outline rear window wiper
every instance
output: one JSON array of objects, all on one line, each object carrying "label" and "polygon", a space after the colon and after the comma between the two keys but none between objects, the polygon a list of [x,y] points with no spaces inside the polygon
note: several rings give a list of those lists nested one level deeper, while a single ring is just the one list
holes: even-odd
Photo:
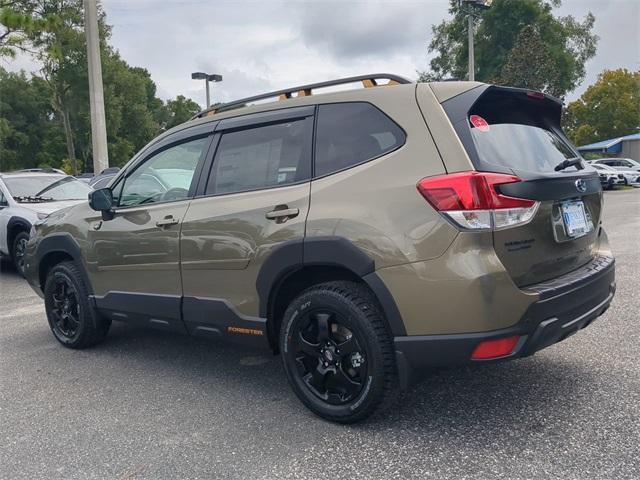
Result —
[{"label": "rear window wiper", "polygon": [[577,169],[580,170],[584,169],[584,167],[581,162],[582,162],[582,158],[580,157],[575,157],[570,159],[566,159],[557,165],[555,166],[554,170],[556,171],[560,171],[565,169],[571,166],[576,166]]}]

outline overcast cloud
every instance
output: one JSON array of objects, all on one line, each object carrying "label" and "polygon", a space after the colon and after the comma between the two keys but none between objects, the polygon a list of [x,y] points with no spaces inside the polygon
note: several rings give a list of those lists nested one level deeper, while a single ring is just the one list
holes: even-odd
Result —
[{"label": "overcast cloud", "polygon": [[[424,70],[428,65],[427,46],[431,37],[431,26],[448,17],[448,0],[402,1],[273,1],[159,0],[102,0],[108,21],[113,27],[112,43],[129,64],[147,68],[158,86],[158,95],[166,99],[182,94],[204,104],[204,85],[190,79],[190,72],[197,71],[223,74],[224,82],[215,85],[212,94],[214,101],[224,101],[288,86],[371,72],[389,72],[415,78],[417,70]],[[557,14],[570,14],[582,19],[590,10],[596,17],[595,31],[600,37],[597,56],[587,64],[587,79],[568,99],[574,99],[606,68],[640,69],[640,0],[565,0]],[[8,66],[12,69],[37,69],[28,59],[22,57]]]}]

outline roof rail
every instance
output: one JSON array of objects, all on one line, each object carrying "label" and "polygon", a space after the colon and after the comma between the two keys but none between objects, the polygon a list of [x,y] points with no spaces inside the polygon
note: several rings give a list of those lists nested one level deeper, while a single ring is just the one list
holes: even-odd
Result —
[{"label": "roof rail", "polygon": [[[362,82],[363,88],[413,83],[408,79],[393,74],[381,73],[356,76],[304,85],[271,92],[266,93],[229,102],[216,104],[200,112],[191,118],[191,120],[208,116],[224,111],[230,110],[244,106],[248,103],[271,98],[278,97],[278,100],[285,100],[291,98],[295,92],[299,96],[311,96],[315,89],[323,88],[351,83]],[[387,83],[379,84],[376,80],[388,80]]]}]

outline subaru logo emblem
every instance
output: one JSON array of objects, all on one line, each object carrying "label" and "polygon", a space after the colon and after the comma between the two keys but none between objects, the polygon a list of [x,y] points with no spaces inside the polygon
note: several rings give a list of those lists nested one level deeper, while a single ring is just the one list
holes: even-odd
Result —
[{"label": "subaru logo emblem", "polygon": [[575,185],[577,190],[582,193],[586,192],[587,188],[587,185],[585,181],[581,179],[575,181]]}]

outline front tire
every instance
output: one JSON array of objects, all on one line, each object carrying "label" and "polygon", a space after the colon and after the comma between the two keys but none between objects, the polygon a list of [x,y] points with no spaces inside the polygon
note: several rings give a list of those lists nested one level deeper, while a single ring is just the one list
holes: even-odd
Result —
[{"label": "front tire", "polygon": [[354,282],[338,281],[316,285],[306,290],[291,303],[285,312],[280,333],[280,349],[285,369],[289,382],[299,399],[313,412],[325,419],[341,423],[352,423],[363,420],[390,402],[397,387],[397,373],[392,342],[379,307],[372,294],[363,286]]},{"label": "front tire", "polygon": [[25,264],[25,260],[26,246],[28,242],[29,238],[29,233],[24,231],[20,231],[14,238],[12,244],[11,257],[13,261],[15,267],[18,272],[21,276],[24,276]]},{"label": "front tire", "polygon": [[63,262],[56,265],[48,272],[44,289],[45,308],[49,325],[55,338],[65,347],[75,349],[87,348],[102,342],[105,338],[110,327],[111,321],[102,317],[90,304],[88,288],[77,266],[72,262]]}]

